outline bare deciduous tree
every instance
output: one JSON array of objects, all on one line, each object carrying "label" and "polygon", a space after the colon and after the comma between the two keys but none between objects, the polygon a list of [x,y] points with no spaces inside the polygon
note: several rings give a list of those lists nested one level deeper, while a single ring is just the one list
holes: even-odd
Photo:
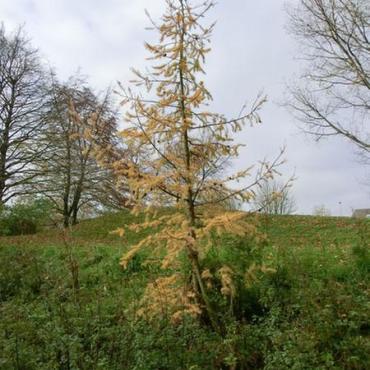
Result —
[{"label": "bare deciduous tree", "polygon": [[36,178],[35,163],[40,160],[40,155],[46,147],[37,141],[43,129],[43,117],[45,109],[46,95],[46,84],[45,75],[37,51],[31,47],[21,29],[17,30],[15,34],[9,36],[5,33],[5,29],[1,26],[0,31],[0,204],[4,204],[16,196],[23,195],[26,191],[24,187]]},{"label": "bare deciduous tree", "polygon": [[290,182],[286,184],[280,183],[274,180],[270,180],[263,183],[257,191],[256,196],[254,201],[254,205],[256,209],[263,213],[280,215],[287,214],[291,214],[296,212],[296,203],[294,198],[291,192]]},{"label": "bare deciduous tree", "polygon": [[331,212],[326,206],[322,204],[322,205],[315,206],[313,210],[313,215],[316,216],[328,217],[331,216]]},{"label": "bare deciduous tree", "polygon": [[124,191],[115,191],[113,172],[106,166],[100,166],[95,155],[96,147],[104,148],[104,161],[106,165],[115,148],[116,116],[111,104],[109,93],[100,98],[79,78],[72,78],[65,85],[54,81],[51,93],[50,106],[47,117],[47,129],[43,140],[50,144],[50,150],[44,153],[43,161],[39,169],[43,174],[43,182],[38,184],[38,190],[52,201],[57,212],[63,216],[64,227],[77,223],[78,213],[83,209],[94,209],[102,205],[125,207]]},{"label": "bare deciduous tree", "polygon": [[318,139],[329,136],[341,136],[351,141],[362,155],[369,158],[370,152],[370,5],[369,0],[300,0],[298,5],[290,11],[290,30],[298,39],[303,47],[303,57],[308,63],[306,71],[302,75],[303,86],[296,86],[291,88],[293,100],[289,103],[298,119],[304,123],[304,131],[314,135]]}]

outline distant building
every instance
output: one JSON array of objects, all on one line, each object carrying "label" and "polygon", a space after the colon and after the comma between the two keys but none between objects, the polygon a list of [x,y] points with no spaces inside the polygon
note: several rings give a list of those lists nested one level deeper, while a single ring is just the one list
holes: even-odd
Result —
[{"label": "distant building", "polygon": [[353,211],[352,217],[357,218],[365,218],[370,217],[370,209],[357,209]]}]

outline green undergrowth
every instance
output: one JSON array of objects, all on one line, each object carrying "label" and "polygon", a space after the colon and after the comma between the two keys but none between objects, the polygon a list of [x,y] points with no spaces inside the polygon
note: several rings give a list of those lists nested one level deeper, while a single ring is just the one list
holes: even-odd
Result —
[{"label": "green undergrowth", "polygon": [[[131,261],[126,271],[120,268],[119,259],[130,245],[146,235],[129,233],[124,240],[109,232],[121,226],[142,220],[124,212],[81,222],[67,234],[59,230],[50,230],[30,236],[0,238],[0,369],[220,369],[310,369],[369,369],[370,327],[369,318],[370,222],[343,218],[296,216],[259,216],[259,229],[268,236],[260,242],[248,237],[242,239],[229,235],[215,239],[214,246],[202,259],[202,268],[213,272],[226,264],[236,272],[236,297],[232,304],[220,294],[211,294],[212,304],[217,308],[218,318],[223,328],[222,335],[213,333],[206,321],[187,318],[174,326],[166,315],[154,322],[138,319],[136,313],[146,285],[163,273],[157,266],[144,264],[144,256],[140,254]],[[264,264],[265,270],[256,268]],[[214,285],[220,284],[215,278]]]}]

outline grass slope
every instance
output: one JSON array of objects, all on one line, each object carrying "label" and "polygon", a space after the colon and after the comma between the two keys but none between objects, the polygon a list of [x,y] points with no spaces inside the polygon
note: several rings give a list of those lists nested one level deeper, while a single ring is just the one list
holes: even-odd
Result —
[{"label": "grass slope", "polygon": [[131,263],[127,272],[119,268],[119,259],[128,246],[144,236],[130,233],[124,241],[109,232],[120,226],[139,221],[125,211],[82,222],[67,235],[60,230],[50,230],[36,235],[0,238],[0,369],[256,369],[369,369],[370,337],[369,312],[370,222],[351,219],[302,216],[259,216],[259,227],[267,236],[267,241],[256,251],[252,243],[228,237],[219,240],[221,248],[217,255],[205,258],[206,267],[226,262],[238,268],[241,258],[245,258],[244,268],[262,260],[276,272],[259,275],[250,280],[247,287],[242,287],[239,299],[240,312],[237,320],[227,316],[226,304],[219,297],[220,319],[225,322],[226,332],[222,338],[215,335],[206,326],[191,320],[175,327],[165,320],[152,324],[135,319],[132,308],[138,305],[146,284],[161,273],[157,268],[142,264],[140,256]]},{"label": "grass slope", "polygon": [[[259,215],[259,221],[261,226],[261,230],[266,233],[269,239],[270,243],[281,246],[286,245],[304,246],[311,245],[319,245],[328,246],[333,245],[349,246],[354,245],[359,242],[359,238],[366,236],[370,238],[370,221],[366,220],[361,220],[345,217],[325,217],[290,215],[282,216]],[[106,214],[97,218],[83,221],[72,229],[70,236],[73,241],[82,245],[88,243],[103,243],[107,245],[115,245],[122,244],[120,238],[110,232],[121,226],[141,221],[140,217],[134,217],[128,212],[123,212]],[[62,232],[54,229],[38,234],[13,237],[0,237],[0,246],[13,245],[32,244],[41,246],[50,245],[58,245],[63,244]],[[126,238],[129,244],[137,241],[140,236],[132,233]],[[360,234],[365,232],[365,236]]]}]

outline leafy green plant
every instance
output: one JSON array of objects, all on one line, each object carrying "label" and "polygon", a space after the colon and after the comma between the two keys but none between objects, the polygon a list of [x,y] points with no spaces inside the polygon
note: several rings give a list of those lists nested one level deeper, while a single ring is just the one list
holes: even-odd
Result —
[{"label": "leafy green plant", "polygon": [[2,209],[0,213],[0,235],[10,236],[11,235],[21,235],[34,234],[42,228],[50,216],[51,208],[50,202],[43,198],[39,198],[33,201],[28,201],[24,202],[20,201],[10,206],[7,206]]}]

